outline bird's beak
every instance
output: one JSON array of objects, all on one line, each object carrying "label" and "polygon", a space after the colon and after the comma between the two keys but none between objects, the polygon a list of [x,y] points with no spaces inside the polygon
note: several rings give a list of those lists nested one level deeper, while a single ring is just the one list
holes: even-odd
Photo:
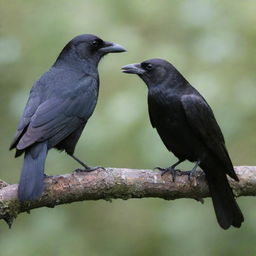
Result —
[{"label": "bird's beak", "polygon": [[137,63],[133,64],[129,64],[125,66],[124,66],[121,68],[124,73],[136,74],[140,75],[144,73],[145,71],[142,67],[141,69],[141,65],[140,63]]},{"label": "bird's beak", "polygon": [[99,50],[102,52],[106,54],[108,53],[112,53],[125,52],[127,51],[124,47],[118,44],[112,42],[104,41],[104,46]]}]

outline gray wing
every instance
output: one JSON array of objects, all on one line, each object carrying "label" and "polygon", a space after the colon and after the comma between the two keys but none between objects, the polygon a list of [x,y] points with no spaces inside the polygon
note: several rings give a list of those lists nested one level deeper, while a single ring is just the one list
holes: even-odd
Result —
[{"label": "gray wing", "polygon": [[225,146],[225,142],[220,128],[209,105],[200,97],[195,95],[184,95],[181,99],[183,108],[185,112],[185,115],[189,125],[195,134],[206,146],[222,163],[227,169],[227,173],[232,177],[235,175],[232,163],[229,157],[227,150]]},{"label": "gray wing", "polygon": [[10,150],[16,147],[17,143],[24,133],[27,127],[30,122],[31,118],[34,114],[40,104],[40,100],[41,101],[35,88],[32,88],[32,90],[30,92],[29,98],[27,102],[26,106],[23,112],[22,116],[20,120],[17,128],[16,133],[12,142],[10,146]]},{"label": "gray wing", "polygon": [[17,150],[22,150],[37,142],[50,141],[51,147],[56,145],[87,121],[92,114],[97,102],[98,88],[96,79],[88,78],[82,84],[62,95],[49,98],[39,105],[35,112],[32,116],[25,132],[21,137],[17,145]]}]

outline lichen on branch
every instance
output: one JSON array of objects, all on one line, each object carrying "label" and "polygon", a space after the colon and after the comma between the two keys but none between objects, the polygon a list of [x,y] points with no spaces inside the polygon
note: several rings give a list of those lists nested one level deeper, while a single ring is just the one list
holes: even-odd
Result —
[{"label": "lichen on branch", "polygon": [[[161,172],[157,171],[136,169],[116,168],[107,168],[105,169],[99,169],[92,172],[74,172],[69,174],[47,177],[45,179],[45,190],[42,196],[39,200],[20,203],[17,197],[17,191],[18,185],[14,184],[10,185],[3,181],[0,181],[0,218],[6,221],[10,227],[15,218],[22,212],[28,212],[33,209],[43,207],[54,207],[61,204],[66,204],[79,201],[90,200],[101,200],[140,198],[160,198],[168,200],[172,200],[182,198],[191,198],[200,201],[204,198],[209,196],[208,188],[203,171],[197,171],[195,176],[192,181],[188,181],[188,174],[179,171],[174,183],[171,175],[167,173],[161,177]],[[240,180],[239,184],[230,178],[229,180],[236,196],[256,196],[256,166],[236,166],[235,170]]]}]

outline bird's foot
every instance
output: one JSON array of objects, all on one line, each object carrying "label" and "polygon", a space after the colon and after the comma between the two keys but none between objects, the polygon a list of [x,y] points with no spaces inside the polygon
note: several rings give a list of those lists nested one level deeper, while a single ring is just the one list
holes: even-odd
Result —
[{"label": "bird's foot", "polygon": [[54,175],[50,175],[44,174],[44,178],[52,178],[53,176]]},{"label": "bird's foot", "polygon": [[201,162],[201,160],[198,160],[192,170],[188,171],[185,172],[188,174],[188,179],[191,183],[192,180],[196,185],[196,174],[197,168]]},{"label": "bird's foot", "polygon": [[156,170],[156,169],[161,171],[162,172],[161,175],[162,176],[167,173],[169,173],[173,176],[172,177],[173,182],[175,182],[177,174],[178,171],[179,173],[179,170],[177,170],[171,167],[166,168],[156,167],[153,169]]},{"label": "bird's foot", "polygon": [[83,169],[77,169],[73,172],[79,173],[77,172],[91,172],[96,170],[101,169],[105,170],[105,168],[101,166],[91,167],[92,166],[87,166]]},{"label": "bird's foot", "polygon": [[194,180],[196,177],[196,169],[191,169],[193,170],[185,171],[183,173],[188,175],[188,179],[190,182]]},{"label": "bird's foot", "polygon": [[105,170],[105,168],[100,166],[93,167],[89,166],[83,162],[73,155],[69,155],[74,159],[85,168],[83,169],[77,169],[73,172],[90,172],[98,169],[102,169]]}]

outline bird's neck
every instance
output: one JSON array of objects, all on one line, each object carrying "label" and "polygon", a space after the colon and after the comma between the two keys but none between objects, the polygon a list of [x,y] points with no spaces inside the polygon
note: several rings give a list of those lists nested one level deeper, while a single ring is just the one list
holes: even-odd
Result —
[{"label": "bird's neck", "polygon": [[98,61],[93,61],[81,58],[75,54],[71,52],[72,53],[60,54],[53,66],[57,68],[66,68],[70,69],[75,70],[82,73],[94,74],[97,76],[98,76],[98,72],[97,68],[98,64]]},{"label": "bird's neck", "polygon": [[185,79],[181,73],[177,71],[178,72],[172,72],[168,78],[168,83],[167,83],[169,87],[177,89],[182,89],[187,88],[188,84],[189,84],[187,80]]},{"label": "bird's neck", "polygon": [[149,91],[159,91],[159,90],[163,92],[168,91],[174,91],[179,92],[177,91],[182,91],[186,90],[189,84],[185,78],[183,77],[176,76],[174,77],[170,76],[169,78],[159,83],[155,83],[147,84],[148,86]]}]

